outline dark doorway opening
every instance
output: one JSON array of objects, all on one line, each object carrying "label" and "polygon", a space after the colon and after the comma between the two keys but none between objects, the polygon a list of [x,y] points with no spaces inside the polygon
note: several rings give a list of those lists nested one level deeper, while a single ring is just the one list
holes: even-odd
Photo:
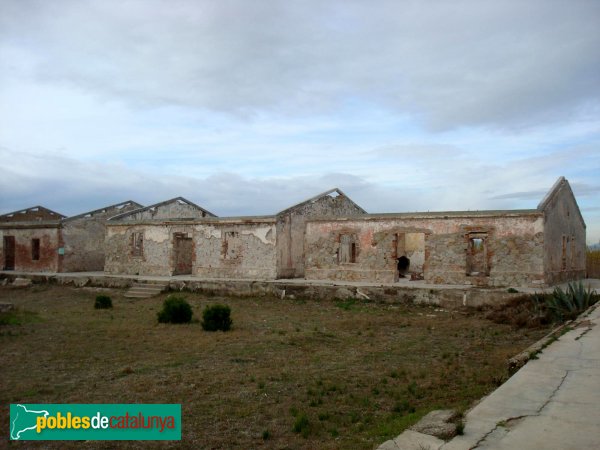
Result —
[{"label": "dark doorway opening", "polygon": [[183,233],[174,233],[174,259],[175,261],[173,275],[179,275],[192,274],[193,252],[193,243],[192,238],[187,237],[187,234]]},{"label": "dark doorway opening", "polygon": [[3,242],[4,256],[4,270],[15,270],[15,236],[4,236]]},{"label": "dark doorway opening", "polygon": [[407,256],[402,256],[397,259],[397,266],[398,272],[400,277],[404,277],[408,271],[410,266],[410,260]]}]

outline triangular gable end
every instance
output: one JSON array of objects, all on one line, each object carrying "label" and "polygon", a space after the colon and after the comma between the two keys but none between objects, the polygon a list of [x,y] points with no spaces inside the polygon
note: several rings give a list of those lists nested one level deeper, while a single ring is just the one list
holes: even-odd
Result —
[{"label": "triangular gable end", "polygon": [[33,207],[8,213],[0,216],[0,222],[27,222],[36,221],[34,222],[60,220],[66,218],[66,216],[39,205]]},{"label": "triangular gable end", "polygon": [[359,210],[364,214],[368,214],[365,210],[357,204],[340,189],[336,187],[301,202],[285,209],[281,211],[276,214],[277,216],[285,214],[293,210],[301,207],[305,205],[316,201],[326,196],[336,197],[341,195],[347,199],[351,203]]},{"label": "triangular gable end", "polygon": [[[63,219],[63,222],[74,221],[72,220],[91,218],[99,214],[105,214],[114,210],[113,212],[118,212],[118,211],[131,206],[137,209],[143,208],[143,205],[131,200],[128,200],[123,202],[111,205],[91,211],[86,212],[81,214]],[[120,214],[125,214],[124,212]],[[127,211],[129,212],[133,210]]]},{"label": "triangular gable end", "polygon": [[551,188],[540,202],[537,207],[538,210],[543,212],[547,210],[549,206],[556,197],[564,190],[568,196],[570,196],[575,206],[576,211],[585,229],[586,225],[582,215],[578,204],[576,198],[568,181],[564,176],[560,176]]},{"label": "triangular gable end", "polygon": [[[165,201],[137,209],[111,217],[109,221],[127,220],[129,218],[135,216],[140,216],[147,212],[154,212],[162,207],[168,206],[174,204],[187,205],[201,212],[203,217],[217,217],[215,214],[182,197],[177,197]],[[177,217],[181,219],[185,217]]]}]

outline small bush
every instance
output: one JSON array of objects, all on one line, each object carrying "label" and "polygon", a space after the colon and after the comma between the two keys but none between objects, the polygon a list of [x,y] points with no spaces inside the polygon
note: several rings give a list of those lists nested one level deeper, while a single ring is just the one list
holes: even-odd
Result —
[{"label": "small bush", "polygon": [[216,304],[214,305],[208,306],[204,309],[203,313],[202,328],[207,331],[227,331],[231,328],[232,322],[230,315],[231,312],[230,307],[225,305]]},{"label": "small bush", "polygon": [[308,417],[303,413],[302,413],[297,416],[294,424],[292,429],[294,433],[298,433],[302,434],[303,437],[307,437],[308,433],[309,421]]},{"label": "small bush", "polygon": [[170,295],[164,302],[162,310],[158,314],[158,319],[159,323],[173,323],[177,324],[182,323],[188,323],[191,321],[193,312],[191,307],[184,297],[174,295]]},{"label": "small bush", "polygon": [[95,300],[94,307],[96,309],[109,309],[113,307],[111,297],[110,297],[106,295],[98,295]]}]

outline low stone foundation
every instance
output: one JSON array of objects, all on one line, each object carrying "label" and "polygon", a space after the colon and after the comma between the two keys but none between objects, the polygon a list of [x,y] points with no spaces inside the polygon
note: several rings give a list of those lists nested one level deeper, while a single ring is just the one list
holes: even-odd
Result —
[{"label": "low stone foundation", "polygon": [[270,297],[321,300],[339,300],[356,299],[360,301],[372,301],[386,303],[410,303],[432,305],[445,308],[476,307],[488,304],[499,304],[521,294],[517,293],[509,293],[504,289],[494,289],[470,287],[432,288],[390,284],[386,285],[361,285],[306,282],[278,280],[272,281],[227,280],[207,279],[185,279],[164,277],[159,280],[136,276],[131,277],[102,275],[34,274],[12,274],[2,273],[0,278],[12,280],[18,277],[31,279],[35,283],[46,283],[82,287],[86,286],[116,288],[130,288],[135,282],[156,283],[168,282],[170,291],[186,291],[202,293],[209,296],[216,296],[220,295],[246,297]]}]

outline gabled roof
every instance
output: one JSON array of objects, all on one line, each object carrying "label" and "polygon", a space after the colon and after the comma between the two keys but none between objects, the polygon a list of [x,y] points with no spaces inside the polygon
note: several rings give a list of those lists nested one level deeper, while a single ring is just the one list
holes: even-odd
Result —
[{"label": "gabled roof", "polygon": [[144,207],[140,204],[131,200],[128,200],[120,203],[115,204],[91,211],[74,216],[63,219],[63,222],[65,222],[85,218],[90,218],[98,214],[102,214],[107,212],[113,209],[119,210],[129,206],[133,206],[137,209]]},{"label": "gabled roof", "polygon": [[124,218],[148,211],[152,211],[163,206],[178,202],[181,204],[186,204],[191,206],[206,214],[207,216],[216,217],[216,215],[194,203],[182,197],[178,197],[171,199],[158,203],[126,212],[126,213],[119,214],[110,218],[109,221],[113,221],[120,220]]},{"label": "gabled roof", "polygon": [[366,212],[364,209],[354,202],[344,193],[338,188],[334,188],[319,194],[306,200],[285,209],[277,213],[276,215],[284,214],[290,211],[303,206],[307,204],[312,203],[324,197],[329,196],[334,198],[338,196],[343,196],[363,213],[366,214]]},{"label": "gabled roof", "polygon": [[551,188],[546,194],[540,202],[536,208],[540,211],[545,211],[553,199],[558,195],[562,188],[567,189],[567,193],[573,198],[573,202],[575,206],[580,219],[585,226],[585,222],[574,194],[568,181],[564,176],[560,176]]},{"label": "gabled roof", "polygon": [[59,220],[64,219],[66,216],[39,205],[33,207],[8,213],[0,216],[0,222],[35,222]]}]

